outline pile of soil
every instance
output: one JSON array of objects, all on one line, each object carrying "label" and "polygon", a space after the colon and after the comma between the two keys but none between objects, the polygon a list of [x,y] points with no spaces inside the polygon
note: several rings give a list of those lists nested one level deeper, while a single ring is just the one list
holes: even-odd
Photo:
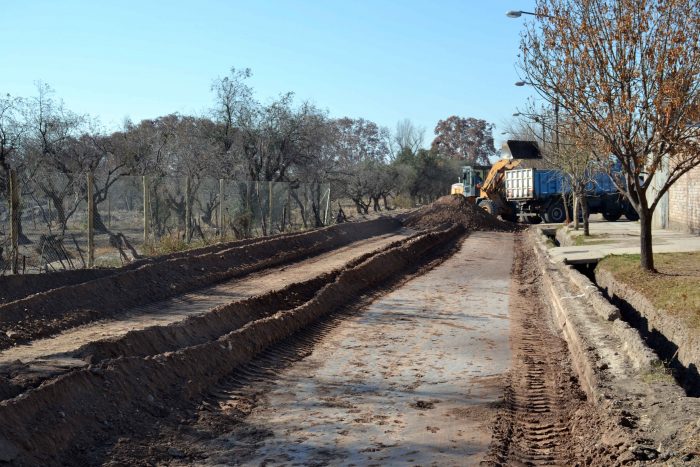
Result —
[{"label": "pile of soil", "polygon": [[503,221],[489,214],[461,195],[448,195],[440,198],[431,204],[410,213],[402,219],[404,226],[420,229],[434,228],[448,224],[461,224],[469,231],[518,231],[518,225]]}]

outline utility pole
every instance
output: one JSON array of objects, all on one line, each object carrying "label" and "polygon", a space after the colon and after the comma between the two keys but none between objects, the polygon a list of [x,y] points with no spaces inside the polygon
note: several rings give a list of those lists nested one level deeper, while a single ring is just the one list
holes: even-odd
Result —
[{"label": "utility pole", "polygon": [[559,134],[559,107],[558,98],[555,102],[554,110],[555,116],[555,142],[556,146],[557,156],[559,156],[560,147]]}]

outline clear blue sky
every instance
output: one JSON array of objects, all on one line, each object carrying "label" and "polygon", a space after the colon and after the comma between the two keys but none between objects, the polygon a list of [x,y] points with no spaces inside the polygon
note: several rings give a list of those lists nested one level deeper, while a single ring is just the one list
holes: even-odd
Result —
[{"label": "clear blue sky", "polygon": [[[253,69],[251,83],[262,102],[286,91],[294,91],[298,100],[309,100],[336,116],[363,117],[393,129],[397,121],[406,117],[425,129],[429,144],[436,121],[454,114],[485,119],[501,127],[531,91],[512,85],[518,79],[514,65],[524,19],[508,19],[504,11],[511,9],[531,10],[535,0],[296,0],[102,1],[0,0],[1,14],[0,92],[24,97],[34,94],[37,79],[48,83],[71,110],[96,116],[110,129],[118,127],[126,116],[135,121],[171,113],[202,114],[212,104],[211,79],[225,75],[232,66]],[[500,140],[500,127],[495,133]]]}]

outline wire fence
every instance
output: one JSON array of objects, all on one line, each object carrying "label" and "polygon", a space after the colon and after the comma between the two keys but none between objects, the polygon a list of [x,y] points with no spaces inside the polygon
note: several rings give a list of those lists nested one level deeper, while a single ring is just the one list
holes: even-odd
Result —
[{"label": "wire fence", "polygon": [[[281,182],[243,181],[208,178],[141,176],[77,175],[38,172],[29,177],[15,177],[16,182],[0,195],[0,274],[45,272],[72,269],[119,266],[141,256],[182,250],[226,240],[248,238],[300,230],[332,223],[330,183],[305,184]],[[16,203],[13,217],[13,198]]]}]

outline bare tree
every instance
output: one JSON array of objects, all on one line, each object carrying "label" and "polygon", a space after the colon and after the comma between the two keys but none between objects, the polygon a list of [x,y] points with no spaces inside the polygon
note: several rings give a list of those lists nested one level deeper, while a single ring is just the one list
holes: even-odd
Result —
[{"label": "bare tree", "polygon": [[[344,193],[354,202],[358,214],[366,214],[373,201],[375,210],[380,209],[378,200],[389,194],[385,191],[387,187],[381,181],[383,172],[390,156],[390,141],[388,129],[380,127],[375,123],[364,119],[342,118],[335,121],[337,131],[336,144],[341,172],[343,173],[342,182]],[[415,141],[413,130],[409,128],[406,141]]]},{"label": "bare tree", "polygon": [[424,143],[425,133],[425,129],[414,125],[409,118],[397,122],[394,138],[394,143],[397,148],[397,152],[408,151],[415,155]]},{"label": "bare tree", "polygon": [[700,10],[696,0],[623,0],[537,0],[538,19],[528,24],[521,43],[521,67],[528,80],[546,100],[559,106],[587,127],[601,144],[595,147],[594,158],[614,176],[615,161],[621,166],[623,176],[613,178],[616,184],[639,214],[641,227],[640,244],[642,268],[654,271],[652,247],[652,215],[662,197],[681,176],[700,164],[700,95]]},{"label": "bare tree", "polygon": [[231,149],[234,143],[235,132],[242,122],[250,119],[251,108],[255,105],[252,95],[252,89],[246,82],[252,75],[251,69],[247,68],[239,70],[232,66],[229,76],[215,79],[211,86],[211,90],[215,95],[215,105],[212,111],[213,119],[221,125],[215,135],[215,137],[220,146],[222,155],[228,153]]}]

